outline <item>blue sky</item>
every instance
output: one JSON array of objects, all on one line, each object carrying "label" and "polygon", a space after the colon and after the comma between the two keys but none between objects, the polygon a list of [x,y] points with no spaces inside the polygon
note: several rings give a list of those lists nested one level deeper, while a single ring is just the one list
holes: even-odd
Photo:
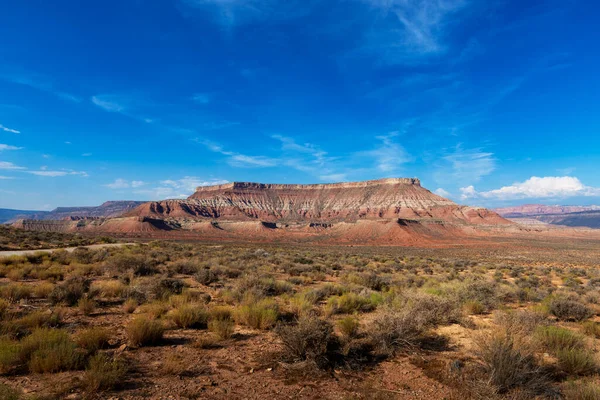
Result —
[{"label": "blue sky", "polygon": [[49,209],[58,206],[95,205],[107,200],[176,198],[189,195],[197,185],[235,181],[301,183],[348,181],[400,176],[421,178],[423,185],[460,203],[490,206],[536,202],[571,204],[600,203],[600,86],[597,17],[600,7],[591,1],[345,0],[195,0],[15,1],[0,0],[2,19],[0,33],[0,208]]}]

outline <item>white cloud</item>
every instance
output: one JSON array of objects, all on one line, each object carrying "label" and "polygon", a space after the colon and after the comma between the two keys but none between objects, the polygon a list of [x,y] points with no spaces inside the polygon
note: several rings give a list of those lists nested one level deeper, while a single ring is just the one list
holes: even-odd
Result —
[{"label": "white cloud", "polygon": [[390,134],[375,137],[382,143],[378,147],[365,153],[365,154],[374,159],[376,168],[380,173],[388,174],[397,172],[402,165],[409,162],[413,159],[400,144],[393,139],[399,135],[398,131],[389,133]]},{"label": "white cloud", "polygon": [[470,149],[465,149],[459,143],[452,152],[442,157],[442,165],[439,166],[435,176],[436,181],[440,183],[451,181],[462,183],[472,183],[477,182],[484,176],[491,174],[496,168],[496,160],[493,153],[484,151],[480,148]]},{"label": "white cloud", "polygon": [[164,180],[160,182],[160,186],[136,191],[135,193],[144,195],[152,199],[157,199],[159,200],[173,198],[186,198],[195,192],[197,187],[204,186],[218,185],[228,183],[228,181],[226,180],[217,179],[207,180],[191,176],[187,176],[183,178],[174,180]]},{"label": "white cloud", "polygon": [[0,144],[0,151],[9,150],[18,150],[22,149],[22,147],[18,147],[5,144]]},{"label": "white cloud", "polygon": [[346,181],[346,174],[344,173],[334,173],[336,174],[323,175],[319,176],[319,180],[326,182],[341,182]]},{"label": "white cloud", "polygon": [[131,187],[133,188],[137,188],[145,185],[145,183],[144,181],[134,180],[132,181],[131,182]]},{"label": "white cloud", "polygon": [[0,180],[11,180],[15,178],[12,177],[4,176],[0,175]]},{"label": "white cloud", "polygon": [[221,145],[208,140],[206,140],[199,138],[195,138],[194,141],[203,145],[208,149],[213,152],[227,156],[227,163],[232,166],[237,167],[273,167],[277,165],[277,160],[275,159],[264,156],[252,156],[224,150],[224,149]]},{"label": "white cloud", "polygon": [[367,36],[367,49],[376,52],[389,61],[395,62],[401,60],[407,61],[407,58],[417,58],[429,55],[438,54],[446,52],[448,46],[444,42],[448,25],[454,14],[463,8],[468,3],[464,0],[360,0],[382,13],[382,17]]},{"label": "white cloud", "polygon": [[0,75],[0,79],[16,84],[27,86],[56,96],[62,99],[78,103],[82,101],[82,99],[74,95],[56,89],[54,84],[44,77],[37,74],[24,74],[4,74]]},{"label": "white cloud", "polygon": [[83,171],[61,170],[49,170],[45,167],[43,167],[39,170],[35,171],[36,170],[30,171],[23,171],[33,175],[45,177],[60,177],[72,175],[78,175],[83,177],[87,177],[89,175]]},{"label": "white cloud", "polygon": [[535,177],[535,176],[523,182],[518,182],[511,185],[502,187],[494,190],[479,192],[472,186],[461,188],[461,199],[477,198],[503,200],[529,199],[532,198],[563,198],[579,196],[600,196],[600,188],[597,188],[584,185],[578,178],[566,176],[560,177]]},{"label": "white cloud", "polygon": [[435,190],[434,193],[442,197],[443,197],[447,198],[451,196],[451,193],[442,188],[439,188]]},{"label": "white cloud", "polygon": [[10,162],[2,161],[0,161],[0,170],[22,170],[26,168],[22,167],[21,167],[14,164]]},{"label": "white cloud", "polygon": [[82,156],[84,157],[88,157],[92,156],[92,153],[83,153]]},{"label": "white cloud", "polygon": [[17,130],[9,128],[1,124],[0,125],[0,130],[7,132],[18,134],[22,133],[21,132]]},{"label": "white cloud", "polygon": [[118,96],[110,95],[95,95],[97,96],[92,96],[91,100],[94,104],[108,112],[116,112],[121,113],[126,110],[126,106],[123,102],[123,98]]},{"label": "white cloud", "polygon": [[[117,178],[113,183],[105,184],[104,186],[109,188],[112,189],[125,189],[133,187],[138,187],[144,184],[142,181],[135,181],[130,182],[124,179],[120,178]],[[133,186],[134,182],[135,182],[135,186]]]},{"label": "white cloud", "polygon": [[203,105],[207,104],[211,102],[211,98],[209,94],[205,93],[196,93],[192,98],[196,103],[203,104]]}]

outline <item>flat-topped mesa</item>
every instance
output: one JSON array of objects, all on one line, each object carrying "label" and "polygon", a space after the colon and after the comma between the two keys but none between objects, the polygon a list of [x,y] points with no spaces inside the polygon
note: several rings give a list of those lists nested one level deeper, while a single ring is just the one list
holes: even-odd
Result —
[{"label": "flat-topped mesa", "polygon": [[225,184],[206,186],[201,186],[196,188],[196,192],[205,192],[227,190],[241,190],[245,189],[254,190],[266,189],[299,190],[331,189],[350,188],[359,188],[372,187],[380,185],[395,185],[399,184],[421,186],[419,178],[386,178],[382,179],[353,182],[329,183],[321,184],[270,184],[251,182],[233,182]]}]

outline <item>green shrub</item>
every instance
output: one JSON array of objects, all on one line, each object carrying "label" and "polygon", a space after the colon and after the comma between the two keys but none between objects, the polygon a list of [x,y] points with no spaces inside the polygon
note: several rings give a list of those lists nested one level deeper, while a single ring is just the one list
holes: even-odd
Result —
[{"label": "green shrub", "polygon": [[81,331],[77,334],[76,338],[76,342],[78,346],[86,350],[90,354],[94,354],[99,350],[108,347],[108,343],[110,338],[110,332],[108,329],[99,327],[93,327]]},{"label": "green shrub", "polygon": [[164,332],[163,324],[159,321],[148,318],[144,316],[140,316],[133,319],[127,326],[127,335],[130,343],[134,346],[145,346],[154,345],[158,343],[162,340]]},{"label": "green shrub", "polygon": [[596,338],[600,338],[600,323],[592,321],[587,321],[583,323],[583,327],[584,333],[588,335]]},{"label": "green shrub", "polygon": [[595,400],[600,399],[600,383],[592,381],[588,381],[586,382],[571,382],[567,383],[563,391],[566,400]]},{"label": "green shrub", "polygon": [[544,326],[537,329],[535,333],[536,338],[548,349],[553,353],[563,349],[582,349],[585,347],[584,338],[580,335],[568,329],[554,326]]},{"label": "green shrub", "polygon": [[88,392],[96,392],[104,390],[111,390],[116,388],[122,383],[126,376],[127,369],[124,363],[117,359],[108,356],[104,354],[98,354],[90,358],[89,362],[83,377],[83,383]]},{"label": "green shrub", "polygon": [[20,344],[16,341],[5,338],[0,337],[0,374],[7,374],[15,367],[19,364],[20,360],[21,348]]},{"label": "green shrub", "polygon": [[215,307],[210,310],[209,315],[208,329],[212,332],[216,334],[220,339],[228,339],[232,336],[234,332],[235,324],[233,320],[232,313],[231,309],[224,307]]},{"label": "green shrub", "polygon": [[586,349],[576,348],[562,348],[555,351],[555,354],[558,360],[558,365],[561,370],[570,375],[587,375],[592,374],[598,371],[598,367],[595,358],[594,353]]},{"label": "green shrub", "polygon": [[353,316],[347,316],[337,321],[337,326],[342,335],[347,338],[351,338],[355,337],[359,329],[360,325],[359,319]]},{"label": "green shrub", "polygon": [[274,326],[277,321],[278,315],[278,308],[276,302],[269,300],[260,300],[262,301],[254,302],[241,306],[235,312],[237,322],[248,326],[255,329],[268,329]]},{"label": "green shrub", "polygon": [[208,318],[208,315],[203,305],[189,304],[182,304],[171,312],[170,316],[174,323],[180,328],[184,328],[184,329],[196,327],[206,326]]},{"label": "green shrub", "polygon": [[78,369],[82,366],[83,354],[77,350],[75,343],[70,339],[69,335],[66,331],[58,329],[38,328],[21,342],[21,350],[20,357],[22,361],[27,363],[30,371],[40,373],[48,373]]},{"label": "green shrub", "polygon": [[329,313],[335,314],[340,313],[367,312],[374,310],[377,305],[372,302],[370,297],[364,296],[349,292],[341,295],[342,296],[331,297],[328,301],[326,306]]},{"label": "green shrub", "polygon": [[14,389],[9,386],[2,383],[0,383],[0,399],[5,400],[18,400],[22,399],[21,393],[15,389]]},{"label": "green shrub", "polygon": [[9,284],[0,285],[0,297],[11,302],[17,302],[23,299],[27,299],[32,297],[33,288],[31,286],[20,283],[7,283]]},{"label": "green shrub", "polygon": [[89,297],[88,296],[84,296],[78,300],[78,307],[81,313],[87,316],[91,315],[95,310],[97,305],[95,301]]}]

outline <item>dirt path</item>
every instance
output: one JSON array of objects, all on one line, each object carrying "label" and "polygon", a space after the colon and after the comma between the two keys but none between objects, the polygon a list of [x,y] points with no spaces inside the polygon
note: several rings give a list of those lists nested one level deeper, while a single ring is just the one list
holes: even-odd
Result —
[{"label": "dirt path", "polygon": [[[73,251],[78,247],[69,247],[67,248],[48,249],[32,250],[20,250],[0,251],[0,258],[12,256],[24,255],[33,254],[37,252],[46,252],[50,253],[59,250],[65,250],[69,252]],[[91,249],[96,249],[108,247],[119,247],[127,245],[133,245],[136,243],[115,243],[113,244],[99,244],[84,246],[79,246]]]}]

